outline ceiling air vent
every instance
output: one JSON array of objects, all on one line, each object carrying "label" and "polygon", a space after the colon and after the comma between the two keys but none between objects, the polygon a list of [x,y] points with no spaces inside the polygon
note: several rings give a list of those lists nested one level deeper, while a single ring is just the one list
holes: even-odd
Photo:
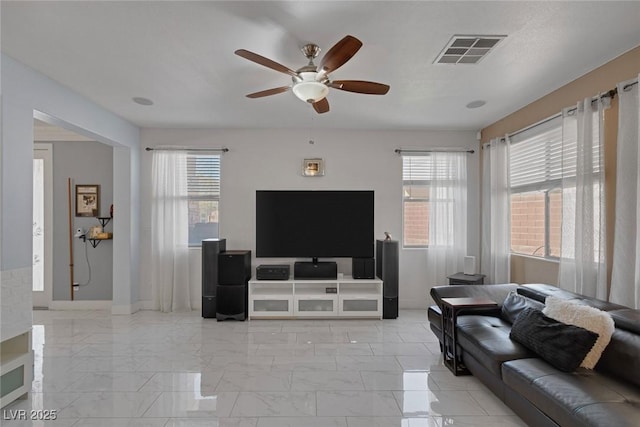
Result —
[{"label": "ceiling air vent", "polygon": [[471,35],[454,35],[438,56],[434,62],[440,64],[476,64],[498,45],[500,41],[506,37],[505,35],[475,36]]}]

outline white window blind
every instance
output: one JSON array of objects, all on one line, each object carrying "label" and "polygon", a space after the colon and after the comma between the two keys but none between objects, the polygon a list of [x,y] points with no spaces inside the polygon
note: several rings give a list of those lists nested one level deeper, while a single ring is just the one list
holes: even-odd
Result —
[{"label": "white window blind", "polygon": [[512,191],[529,191],[548,187],[549,182],[559,183],[562,176],[562,118],[558,117],[538,126],[534,127],[511,138],[510,159],[510,180]]},{"label": "white window blind", "polygon": [[202,154],[188,153],[187,158],[187,180],[189,227],[189,244],[198,247],[203,239],[219,237],[218,217],[219,209],[221,169],[221,155]]},{"label": "white window blind", "polygon": [[219,200],[220,194],[220,155],[194,154],[187,155],[187,179],[189,200]]},{"label": "white window blind", "polygon": [[445,180],[448,179],[454,179],[455,171],[450,168],[445,160],[435,160],[432,156],[428,155],[414,156],[403,156],[403,182],[428,182],[431,180],[436,178]]},{"label": "white window blind", "polygon": [[433,169],[429,155],[422,156],[403,156],[403,247],[408,248],[426,248],[428,244],[429,206],[429,187],[433,174]]},{"label": "white window blind", "polygon": [[[575,176],[577,152],[575,126],[568,134],[566,126],[563,133],[562,118],[558,117],[511,137],[510,158],[510,179],[512,192],[532,191],[556,187],[560,187],[562,176],[568,177]],[[600,173],[600,152],[596,143],[593,150],[593,160],[595,173]],[[598,136],[598,127],[597,112],[595,112],[593,132]]]}]

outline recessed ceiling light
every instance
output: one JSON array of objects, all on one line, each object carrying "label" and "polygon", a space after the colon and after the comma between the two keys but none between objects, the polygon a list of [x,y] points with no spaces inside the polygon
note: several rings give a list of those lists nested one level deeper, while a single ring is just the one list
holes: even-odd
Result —
[{"label": "recessed ceiling light", "polygon": [[470,109],[478,108],[484,106],[486,103],[486,101],[482,100],[476,100],[467,104],[466,107]]},{"label": "recessed ceiling light", "polygon": [[136,103],[140,105],[146,106],[150,106],[154,104],[155,103],[151,100],[147,98],[141,97],[135,97],[131,99]]}]

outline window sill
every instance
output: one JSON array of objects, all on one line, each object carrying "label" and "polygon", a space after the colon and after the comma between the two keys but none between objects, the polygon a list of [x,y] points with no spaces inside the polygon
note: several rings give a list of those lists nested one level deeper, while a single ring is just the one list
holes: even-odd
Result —
[{"label": "window sill", "polygon": [[510,253],[511,257],[517,257],[534,260],[541,261],[549,262],[559,264],[560,260],[559,258],[548,258],[529,255],[517,253]]}]

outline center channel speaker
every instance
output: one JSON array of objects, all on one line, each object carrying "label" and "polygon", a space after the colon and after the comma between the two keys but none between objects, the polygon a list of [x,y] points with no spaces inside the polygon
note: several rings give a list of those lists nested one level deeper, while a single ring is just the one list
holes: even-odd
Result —
[{"label": "center channel speaker", "polygon": [[354,279],[375,279],[375,262],[374,258],[352,258],[352,275]]},{"label": "center channel speaker", "polygon": [[337,279],[337,262],[294,262],[294,279],[329,279],[333,280]]}]

